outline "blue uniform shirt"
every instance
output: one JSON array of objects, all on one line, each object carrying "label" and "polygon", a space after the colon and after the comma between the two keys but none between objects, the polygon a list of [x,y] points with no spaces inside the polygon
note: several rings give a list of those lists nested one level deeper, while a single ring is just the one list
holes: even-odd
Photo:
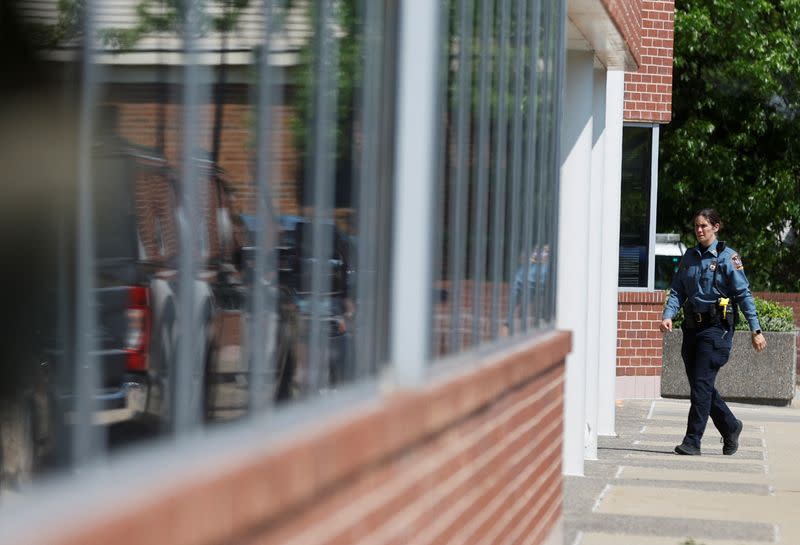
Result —
[{"label": "blue uniform shirt", "polygon": [[717,239],[705,250],[699,245],[687,251],[682,258],[679,268],[672,280],[667,304],[663,314],[663,319],[673,319],[686,300],[695,312],[705,312],[715,305],[720,297],[728,297],[737,303],[746,318],[751,331],[759,330],[760,326],[756,312],[755,305],[742,264],[741,259],[733,249],[726,246],[721,253],[717,252]]},{"label": "blue uniform shirt", "polygon": [[547,278],[547,263],[531,263],[526,266],[524,265],[517,270],[514,280],[511,293],[512,308],[516,308],[520,303],[520,298],[523,288],[523,280],[527,269],[528,274],[529,296],[533,297],[533,292],[537,285],[545,285]]}]

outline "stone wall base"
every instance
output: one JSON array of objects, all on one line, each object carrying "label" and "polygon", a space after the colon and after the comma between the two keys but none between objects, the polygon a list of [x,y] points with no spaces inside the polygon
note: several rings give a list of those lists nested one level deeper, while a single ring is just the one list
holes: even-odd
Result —
[{"label": "stone wall base", "polygon": [[[759,354],[752,348],[750,334],[743,331],[737,331],[734,336],[733,347],[729,361],[721,368],[716,381],[716,388],[725,400],[784,406],[790,404],[794,396],[796,379],[796,341],[794,332],[765,332],[768,347]],[[661,393],[662,397],[689,398],[689,386],[680,352],[683,334],[680,330],[664,335],[663,364],[661,379]]]}]

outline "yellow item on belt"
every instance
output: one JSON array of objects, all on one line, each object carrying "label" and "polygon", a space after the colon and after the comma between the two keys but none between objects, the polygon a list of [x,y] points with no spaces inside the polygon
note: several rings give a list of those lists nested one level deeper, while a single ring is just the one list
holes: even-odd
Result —
[{"label": "yellow item on belt", "polygon": [[718,303],[723,309],[723,319],[727,318],[726,317],[727,307],[730,303],[730,299],[728,298],[720,298]]}]

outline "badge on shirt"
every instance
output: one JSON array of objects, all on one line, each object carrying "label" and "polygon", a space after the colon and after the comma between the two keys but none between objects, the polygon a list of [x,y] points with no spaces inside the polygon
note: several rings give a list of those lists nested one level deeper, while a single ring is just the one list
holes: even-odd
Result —
[{"label": "badge on shirt", "polygon": [[733,254],[731,258],[731,260],[736,270],[743,270],[743,265],[741,259],[738,255],[739,254]]}]

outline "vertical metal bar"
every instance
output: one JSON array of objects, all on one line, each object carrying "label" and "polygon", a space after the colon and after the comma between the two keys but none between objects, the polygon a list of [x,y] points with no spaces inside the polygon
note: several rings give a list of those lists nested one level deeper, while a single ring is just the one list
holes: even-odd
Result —
[{"label": "vertical metal bar", "polygon": [[552,213],[550,241],[552,241],[548,274],[550,290],[548,294],[548,317],[550,324],[555,324],[555,316],[557,285],[557,276],[558,234],[559,213],[561,156],[561,137],[563,120],[564,86],[566,59],[566,21],[567,13],[566,0],[560,0],[555,23],[557,29],[554,47],[556,83],[553,87],[555,98],[553,106],[555,120],[553,134],[556,135],[555,144],[552,148],[551,167],[550,171],[553,182],[550,209]]},{"label": "vertical metal bar", "polygon": [[558,206],[558,202],[553,200],[554,185],[561,183],[559,178],[552,177],[560,172],[560,168],[554,171],[553,162],[561,161],[555,155],[561,135],[557,130],[557,114],[555,107],[558,79],[556,71],[557,37],[554,26],[559,9],[550,5],[549,16],[542,21],[549,36],[545,58],[545,65],[548,76],[548,83],[546,88],[547,98],[548,123],[547,130],[555,135],[546,142],[546,155],[543,167],[544,176],[547,180],[543,198],[546,204],[544,239],[551,249],[549,260],[543,268],[547,283],[542,298],[542,306],[541,317],[545,324],[552,324],[551,307],[551,297],[554,297],[555,285],[554,268],[552,264],[555,259],[553,238],[557,232],[557,227],[552,225],[555,220],[553,208]]},{"label": "vertical metal bar", "polygon": [[506,96],[509,82],[508,73],[509,50],[510,0],[501,0],[500,45],[499,56],[498,95],[495,131],[496,135],[495,148],[494,180],[495,189],[493,199],[492,238],[492,263],[491,267],[492,287],[491,322],[491,335],[493,339],[499,337],[500,315],[500,294],[503,283],[502,265],[503,251],[505,244],[505,227],[506,187],[507,169],[506,171],[508,125]]},{"label": "vertical metal bar", "polygon": [[[57,315],[56,319],[57,349],[64,353],[64,362],[61,369],[56,369],[53,378],[57,386],[67,391],[72,389],[77,392],[80,381],[77,369],[76,349],[78,316],[78,309],[76,305],[81,299],[71,299],[70,294],[79,295],[76,282],[77,265],[80,261],[77,246],[70,242],[77,229],[76,218],[83,217],[79,209],[77,216],[72,216],[63,206],[58,209],[57,234],[58,245],[57,262]],[[73,433],[67,437],[62,434],[53,441],[54,452],[55,460],[69,460],[73,458],[72,445],[79,437]],[[80,412],[75,410],[80,423]]]},{"label": "vertical metal bar", "polygon": [[463,300],[462,291],[466,245],[464,238],[466,207],[469,179],[471,91],[472,87],[472,42],[474,7],[472,0],[460,0],[459,7],[460,18],[459,29],[459,48],[456,133],[456,162],[454,172],[451,180],[449,242],[450,298],[450,334],[449,351],[454,352],[460,351],[462,343],[461,321]]},{"label": "vertical metal bar", "polygon": [[[522,133],[520,162],[521,166],[520,179],[516,201],[519,211],[514,231],[518,248],[518,266],[514,278],[515,285],[518,289],[515,300],[515,305],[518,310],[518,320],[515,320],[515,327],[519,324],[519,331],[524,332],[528,329],[524,320],[527,309],[528,275],[530,263],[526,241],[526,230],[530,212],[527,206],[530,194],[530,172],[531,156],[530,151],[533,108],[531,102],[534,98],[529,90],[530,74],[535,73],[535,59],[531,56],[530,61],[525,61],[525,82],[522,96],[523,100],[521,112],[523,132]],[[524,50],[529,52],[528,31],[529,23],[525,21],[523,26],[525,34]],[[517,280],[521,281],[518,285]]]},{"label": "vertical metal bar", "polygon": [[200,184],[196,137],[199,131],[200,79],[199,60],[195,45],[195,37],[198,33],[198,21],[203,8],[202,2],[186,2],[182,31],[184,47],[183,115],[181,188],[183,223],[180,229],[179,296],[177,364],[169,380],[171,389],[174,394],[173,415],[174,433],[185,434],[195,426],[200,418],[196,405],[199,401],[199,385],[195,384],[195,369],[200,363],[196,361],[199,351],[197,333],[199,314],[196,308],[196,251],[198,244],[197,226],[200,222],[198,197]]},{"label": "vertical metal bar", "polygon": [[489,58],[491,47],[491,33],[493,28],[494,0],[481,0],[481,47],[479,71],[479,113],[477,179],[476,195],[473,199],[473,224],[474,234],[472,252],[472,346],[480,345],[482,339],[481,332],[483,313],[482,307],[486,261],[486,218],[489,154],[490,104],[491,100],[490,91],[491,69]]},{"label": "vertical metal bar", "polygon": [[[516,55],[515,68],[514,101],[512,126],[512,154],[511,161],[512,165],[511,180],[509,233],[510,237],[508,252],[508,279],[509,287],[512,291],[517,270],[516,264],[518,257],[518,228],[520,209],[520,201],[519,197],[522,171],[523,107],[523,96],[525,61],[525,52],[524,48],[525,40],[526,0],[518,0],[517,5],[515,51]],[[515,334],[514,317],[518,294],[509,301],[508,316],[508,322],[509,334]]]},{"label": "vertical metal bar", "polygon": [[527,124],[527,158],[525,172],[525,186],[523,202],[524,212],[522,232],[523,238],[522,242],[523,256],[525,263],[523,271],[522,302],[520,315],[522,331],[528,331],[528,319],[531,269],[532,265],[531,258],[533,249],[532,244],[532,230],[535,200],[535,186],[537,182],[536,170],[538,163],[536,152],[538,140],[539,112],[538,80],[539,28],[540,4],[539,0],[531,0],[530,21],[528,26],[531,30],[528,92],[527,93]]},{"label": "vertical metal bar", "polygon": [[401,5],[397,2],[390,2],[385,5],[383,28],[385,41],[382,45],[383,64],[381,74],[381,80],[384,84],[380,99],[380,154],[377,199],[378,216],[385,227],[379,231],[376,255],[376,281],[378,285],[376,292],[375,346],[377,363],[391,362],[390,331],[392,295],[391,284],[392,280],[393,226],[395,222],[394,205],[394,196],[396,181],[394,174],[395,170],[396,129],[395,120],[398,107],[399,86],[398,82],[399,58],[398,49],[400,29],[396,22],[400,17]]},{"label": "vertical metal bar", "polygon": [[434,155],[436,89],[438,62],[440,2],[428,0],[406,0],[401,13],[400,70],[397,120],[396,185],[394,237],[391,338],[391,359],[398,382],[406,386],[419,384],[423,377],[429,353],[430,298],[432,250],[431,237],[434,206],[433,192],[436,161]]},{"label": "vertical metal bar", "polygon": [[357,377],[367,377],[376,358],[375,344],[377,251],[378,201],[380,126],[381,65],[383,45],[381,37],[384,15],[384,3],[370,0],[361,1],[365,20],[363,40],[365,51],[364,74],[361,85],[361,125],[363,129],[363,147],[361,152],[358,185],[359,198],[358,213],[359,222],[356,267],[357,275],[356,296],[357,320],[355,350],[355,373]]},{"label": "vertical metal bar", "polygon": [[567,8],[565,0],[555,8],[548,24],[552,35],[551,41],[550,68],[553,80],[549,88],[551,95],[550,105],[551,119],[551,129],[557,136],[549,145],[550,160],[548,168],[549,176],[553,181],[549,187],[550,214],[548,220],[549,231],[548,240],[551,247],[547,273],[549,281],[549,291],[546,295],[546,317],[550,325],[554,327],[556,323],[557,282],[559,217],[562,157],[562,139],[564,118],[563,105],[565,101],[566,56],[567,46],[566,26]]},{"label": "vertical metal bar", "polygon": [[435,211],[434,218],[442,218],[432,225],[434,240],[431,269],[434,273],[430,309],[429,315],[434,318],[433,327],[429,328],[429,344],[435,357],[443,351],[442,341],[446,339],[446,333],[440,327],[442,316],[436,314],[437,306],[442,300],[442,291],[440,291],[439,282],[443,277],[445,258],[445,236],[447,229],[446,196],[447,190],[447,174],[449,166],[449,154],[448,139],[449,125],[448,121],[450,70],[450,53],[452,45],[449,13],[445,12],[445,16],[440,16],[438,32],[438,81],[436,82],[439,86],[434,107],[434,118],[439,120],[434,141],[437,146],[438,152],[434,159],[435,165],[433,204]]},{"label": "vertical metal bar", "polygon": [[317,7],[317,53],[314,140],[314,166],[312,251],[313,255],[311,313],[309,344],[309,385],[312,392],[316,392],[328,383],[328,356],[323,343],[327,343],[327,330],[323,331],[322,322],[323,308],[329,299],[330,283],[330,271],[329,258],[333,246],[332,231],[326,232],[327,223],[332,222],[332,207],[334,195],[334,169],[336,149],[335,139],[337,92],[336,66],[338,61],[337,45],[333,33],[337,18],[337,2],[333,0],[321,0]]},{"label": "vertical metal bar", "polygon": [[[555,324],[556,278],[556,244],[558,240],[558,227],[555,223],[558,209],[558,190],[560,186],[561,158],[561,136],[563,115],[560,109],[561,99],[563,98],[564,58],[566,52],[559,49],[567,45],[560,43],[562,39],[558,32],[558,18],[562,11],[553,7],[550,14],[550,18],[545,21],[550,37],[548,45],[547,64],[550,81],[547,88],[550,117],[548,128],[556,137],[548,141],[546,175],[549,181],[546,192],[547,214],[545,213],[547,230],[545,236],[550,247],[549,258],[544,274],[547,278],[547,289],[543,295],[542,316],[546,323]],[[561,58],[561,68],[559,68],[559,58]]]},{"label": "vertical metal bar", "polygon": [[256,109],[256,148],[255,181],[257,227],[255,238],[255,258],[251,297],[252,318],[250,336],[250,362],[249,401],[251,414],[260,411],[267,405],[267,385],[274,374],[274,349],[277,333],[273,323],[266,320],[272,320],[277,294],[277,281],[267,282],[267,272],[276,270],[273,257],[273,222],[270,216],[272,148],[272,108],[273,100],[271,87],[273,79],[269,58],[273,33],[277,31],[275,0],[263,0],[262,9],[263,27],[262,50],[258,60],[258,93]]},{"label": "vertical metal bar", "polygon": [[94,279],[95,275],[95,262],[92,157],[95,117],[94,113],[98,75],[93,52],[95,31],[94,18],[95,0],[85,0],[82,12],[84,29],[79,130],[78,189],[78,224],[76,296],[76,336],[74,361],[76,398],[76,419],[72,437],[72,461],[77,465],[85,464],[91,457],[99,453],[101,447],[97,430],[92,424],[93,398],[99,383],[99,373],[94,355],[96,346],[96,308]]},{"label": "vertical metal bar", "polygon": [[555,182],[550,175],[550,149],[558,135],[553,132],[552,127],[553,120],[552,103],[555,94],[550,90],[555,80],[552,76],[552,46],[553,34],[550,22],[554,12],[552,2],[545,2],[538,24],[541,28],[540,45],[540,57],[542,61],[542,67],[537,95],[541,103],[538,145],[537,150],[538,163],[537,168],[536,217],[535,248],[538,253],[538,262],[536,266],[534,301],[531,311],[532,326],[537,329],[542,326],[547,261],[549,257],[547,250],[549,241],[547,234],[548,227],[547,216],[551,205],[549,200],[550,188]]}]

